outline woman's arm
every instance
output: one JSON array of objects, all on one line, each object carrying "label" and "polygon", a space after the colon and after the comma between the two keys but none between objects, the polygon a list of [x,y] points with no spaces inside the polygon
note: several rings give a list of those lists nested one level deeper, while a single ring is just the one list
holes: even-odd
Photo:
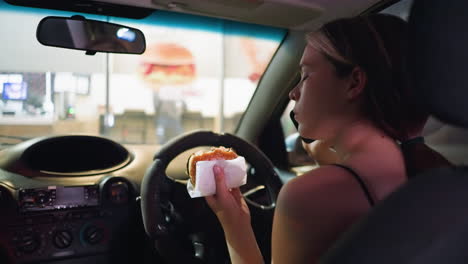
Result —
[{"label": "woman's arm", "polygon": [[206,201],[216,215],[223,228],[232,264],[255,264],[264,262],[253,231],[250,221],[250,211],[238,187],[230,190],[226,186],[224,172],[220,167],[214,166],[213,171],[215,176],[216,188],[216,194],[212,196],[206,197]]},{"label": "woman's arm", "polygon": [[225,232],[225,236],[232,264],[238,264],[242,263],[249,264],[259,264],[264,263],[264,261],[257,243],[252,229],[250,225],[248,227],[231,229],[227,228],[223,228]]}]

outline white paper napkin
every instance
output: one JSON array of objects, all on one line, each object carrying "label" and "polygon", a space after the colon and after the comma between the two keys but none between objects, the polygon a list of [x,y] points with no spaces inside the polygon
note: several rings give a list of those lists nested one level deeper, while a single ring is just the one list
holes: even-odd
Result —
[{"label": "white paper napkin", "polygon": [[226,184],[228,188],[235,188],[246,184],[247,178],[246,170],[247,168],[244,157],[239,156],[235,159],[231,160],[220,160],[204,161],[200,161],[196,163],[196,181],[195,188],[192,184],[190,179],[187,184],[187,189],[189,194],[191,198],[195,198],[204,196],[208,196],[212,195],[216,193],[216,187],[213,170],[213,166],[216,165],[224,169]]}]

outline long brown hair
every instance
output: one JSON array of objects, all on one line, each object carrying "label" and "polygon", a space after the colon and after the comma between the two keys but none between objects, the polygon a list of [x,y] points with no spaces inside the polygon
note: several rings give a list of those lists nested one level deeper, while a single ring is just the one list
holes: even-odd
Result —
[{"label": "long brown hair", "polygon": [[428,117],[426,112],[412,105],[415,95],[411,90],[407,67],[407,45],[408,37],[407,22],[393,15],[379,14],[374,14],[367,16],[362,16],[335,20],[324,25],[317,31],[307,35],[308,44],[320,51],[334,66],[338,77],[346,77],[351,73],[354,67],[359,66],[367,74],[367,84],[363,91],[364,101],[362,108],[367,117],[390,136],[401,141],[406,140],[413,131],[422,128]]}]

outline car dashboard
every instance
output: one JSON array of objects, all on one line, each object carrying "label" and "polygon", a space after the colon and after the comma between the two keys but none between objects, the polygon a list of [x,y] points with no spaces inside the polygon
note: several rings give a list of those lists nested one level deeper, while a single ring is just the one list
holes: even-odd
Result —
[{"label": "car dashboard", "polygon": [[[144,158],[120,144],[102,137],[86,136],[51,136],[26,141],[0,152],[0,208],[3,208],[0,220],[0,263],[43,263],[60,260],[64,263],[75,263],[68,261],[80,259],[80,264],[84,259],[93,263],[128,263],[132,250],[137,249],[144,239],[137,199],[139,194],[138,179],[131,178],[139,165],[134,165]],[[134,177],[142,177],[143,172]]]}]

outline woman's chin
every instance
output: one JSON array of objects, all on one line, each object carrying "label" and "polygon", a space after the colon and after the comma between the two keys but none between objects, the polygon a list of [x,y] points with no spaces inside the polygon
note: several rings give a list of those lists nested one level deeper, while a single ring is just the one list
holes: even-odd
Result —
[{"label": "woman's chin", "polygon": [[309,133],[305,130],[302,127],[301,129],[301,125],[299,125],[298,129],[299,135],[303,138],[314,138],[311,135],[311,133]]},{"label": "woman's chin", "polygon": [[309,128],[299,125],[298,129],[299,135],[303,138],[312,139],[316,139],[320,137],[317,132],[316,134],[315,131]]}]

